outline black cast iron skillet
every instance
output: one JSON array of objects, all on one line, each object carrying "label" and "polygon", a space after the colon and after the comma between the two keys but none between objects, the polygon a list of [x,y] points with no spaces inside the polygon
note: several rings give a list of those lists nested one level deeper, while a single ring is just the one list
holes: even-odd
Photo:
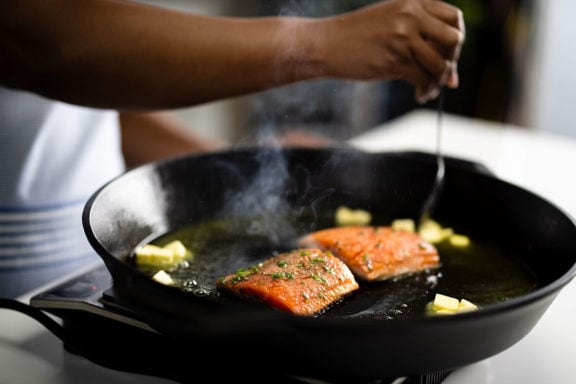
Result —
[{"label": "black cast iron skillet", "polygon": [[[480,311],[453,316],[431,317],[411,313],[411,307],[430,299],[435,291],[424,276],[416,277],[400,288],[388,283],[366,285],[334,308],[316,317],[297,317],[227,296],[210,287],[214,277],[232,272],[238,267],[270,256],[270,250],[290,248],[298,235],[327,225],[325,218],[341,205],[368,210],[374,214],[376,224],[387,223],[396,218],[417,218],[435,177],[435,155],[417,152],[368,153],[345,148],[295,149],[247,148],[197,156],[186,156],[144,166],[128,172],[97,190],[85,206],[83,224],[89,240],[111,273],[117,298],[159,332],[190,351],[190,364],[212,360],[230,372],[236,370],[249,377],[251,372],[278,372],[338,382],[367,381],[374,379],[449,370],[492,356],[512,346],[530,331],[557,295],[576,273],[576,224],[563,211],[539,196],[497,178],[480,165],[447,157],[445,186],[433,216],[441,223],[482,242],[494,244],[533,274],[535,288],[507,300],[483,306]],[[135,268],[127,259],[135,247],[160,236],[196,223],[234,217],[273,217],[265,225],[266,246],[230,253],[222,259],[206,262],[198,277],[206,288],[189,293],[157,283]],[[285,225],[287,218],[306,217],[295,225]],[[488,281],[481,288],[489,293],[493,288]]]}]

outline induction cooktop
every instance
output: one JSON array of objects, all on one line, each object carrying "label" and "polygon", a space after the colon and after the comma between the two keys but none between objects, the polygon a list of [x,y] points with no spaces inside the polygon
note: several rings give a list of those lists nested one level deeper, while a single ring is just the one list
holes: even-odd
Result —
[{"label": "induction cooktop", "polygon": [[[230,369],[215,369],[221,365],[230,365],[230,361],[207,361],[202,355],[202,351],[195,350],[193,345],[184,344],[159,333],[136,314],[125,307],[115,296],[112,278],[105,265],[99,265],[54,287],[39,293],[31,298],[30,306],[55,316],[59,319],[62,329],[59,333],[65,348],[68,352],[80,355],[97,364],[117,370],[160,377],[181,383],[224,382],[236,381],[244,376],[253,383],[269,383],[273,374],[273,382],[279,384],[295,384],[299,383],[322,384],[335,384],[312,378],[297,377],[277,372],[277,367],[260,367],[255,361],[255,366]],[[345,384],[440,384],[452,371],[442,371],[422,375],[379,379],[375,381],[352,383],[348,379]]]}]

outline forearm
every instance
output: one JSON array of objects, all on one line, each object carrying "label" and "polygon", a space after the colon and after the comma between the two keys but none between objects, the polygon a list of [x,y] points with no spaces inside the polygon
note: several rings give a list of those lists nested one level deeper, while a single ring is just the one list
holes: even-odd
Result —
[{"label": "forearm", "polygon": [[117,109],[160,109],[194,105],[210,101],[254,92],[270,87],[323,75],[322,66],[312,58],[318,52],[312,47],[313,41],[298,38],[297,23],[314,23],[309,19],[283,19],[279,18],[241,19],[208,17],[165,10],[134,3],[110,0],[47,0],[17,1],[11,0],[2,5],[0,49],[5,53],[0,59],[0,83],[7,86],[32,91],[49,97],[76,104]]},{"label": "forearm", "polygon": [[190,153],[211,151],[225,148],[229,144],[222,140],[213,139],[196,135],[188,130],[184,123],[168,112],[153,112],[139,113],[125,112],[119,114],[122,149],[126,164],[130,168],[149,162],[163,159],[168,157]]},{"label": "forearm", "polygon": [[236,18],[210,17],[185,13],[119,0],[3,0],[0,10],[0,85],[23,89],[75,104],[123,110],[171,108],[189,106],[255,92],[281,85],[325,76],[358,80],[401,78],[413,84],[420,102],[432,97],[441,86],[458,87],[456,64],[464,38],[463,18],[459,10],[441,1],[431,0],[392,0],[382,1],[347,14],[320,19],[279,17],[267,18]]}]

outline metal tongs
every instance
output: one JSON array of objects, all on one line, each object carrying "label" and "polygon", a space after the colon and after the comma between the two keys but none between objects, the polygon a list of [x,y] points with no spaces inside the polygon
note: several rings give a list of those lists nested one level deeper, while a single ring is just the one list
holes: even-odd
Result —
[{"label": "metal tongs", "polygon": [[441,86],[437,101],[437,113],[436,136],[436,157],[437,169],[434,184],[424,204],[418,225],[420,228],[427,221],[431,220],[436,203],[441,193],[444,184],[445,166],[444,158],[442,154],[442,147],[441,143],[442,135],[442,125],[444,105],[444,92]]}]

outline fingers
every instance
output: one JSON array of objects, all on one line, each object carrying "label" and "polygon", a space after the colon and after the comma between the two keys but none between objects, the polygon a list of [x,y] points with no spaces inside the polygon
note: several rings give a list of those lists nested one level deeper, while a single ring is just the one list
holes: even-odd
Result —
[{"label": "fingers", "polygon": [[464,33],[460,30],[436,18],[428,18],[421,26],[421,33],[424,38],[437,44],[440,52],[446,58],[453,61],[458,60],[464,40]]},{"label": "fingers", "polygon": [[452,58],[452,56],[442,55],[442,49],[435,43],[429,40],[421,39],[413,42],[412,47],[414,61],[429,75],[429,81],[433,83],[437,86],[446,86],[453,89],[458,87],[459,83],[459,78],[457,68],[457,62],[458,58]]},{"label": "fingers", "polygon": [[463,14],[461,10],[443,1],[437,0],[432,0],[423,3],[423,7],[425,8],[427,12],[433,15],[437,18],[459,30],[464,32],[464,21]]},{"label": "fingers", "polygon": [[459,9],[442,1],[432,0],[423,3],[424,8],[432,17],[422,24],[422,33],[425,38],[434,42],[440,46],[439,50],[447,60],[451,61],[452,69],[451,73],[447,76],[445,85],[451,88],[457,88],[459,81],[459,77],[457,71],[457,64],[465,38],[465,25],[463,15],[460,9]]},{"label": "fingers", "polygon": [[442,86],[453,88],[458,87],[459,79],[457,71],[457,64],[464,39],[464,23],[460,10],[440,0],[385,0],[338,17],[324,19],[324,26],[337,26],[331,30],[344,32],[330,35],[328,42],[339,42],[324,51],[330,54],[330,62],[325,71],[333,76],[360,79],[391,78],[400,78],[414,85],[418,102],[423,103],[435,97]]},{"label": "fingers", "polygon": [[449,74],[445,83],[445,85],[449,87],[449,88],[456,89],[459,85],[459,76],[457,67],[457,63],[455,61],[451,63],[451,67],[449,70]]},{"label": "fingers", "polygon": [[457,86],[458,80],[455,66],[455,62],[444,57],[439,51],[438,45],[430,41],[423,38],[418,38],[413,41],[410,47],[410,53],[412,57],[412,63],[413,70],[410,78],[416,89],[416,100],[422,104],[436,97],[439,93],[440,88],[445,85],[449,87]]},{"label": "fingers", "polygon": [[434,99],[439,95],[442,85],[447,83],[449,78],[453,73],[452,67],[448,64],[445,70],[441,77],[440,81],[425,74],[418,68],[415,67],[411,70],[409,70],[404,74],[413,79],[413,83],[415,87],[415,100],[420,104],[424,104],[429,101]]},{"label": "fingers", "polygon": [[463,16],[460,10],[442,1],[434,0],[425,0],[421,3],[429,17],[423,18],[420,27],[421,41],[415,41],[412,47],[414,58],[425,71],[429,73],[429,78],[425,80],[420,76],[414,83],[416,87],[415,97],[420,104],[437,97],[440,89],[444,85],[450,88],[457,88],[459,84],[457,66],[465,36],[465,29]]}]

